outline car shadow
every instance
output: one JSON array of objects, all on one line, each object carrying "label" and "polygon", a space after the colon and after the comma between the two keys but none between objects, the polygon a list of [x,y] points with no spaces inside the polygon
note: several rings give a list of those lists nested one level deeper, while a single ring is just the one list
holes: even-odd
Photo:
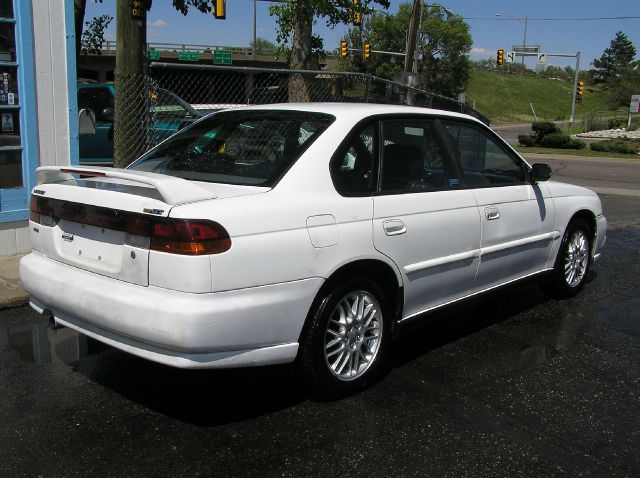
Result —
[{"label": "car shadow", "polygon": [[[75,363],[74,370],[110,390],[149,409],[184,422],[201,426],[216,426],[245,420],[283,410],[313,398],[295,364],[227,370],[183,370],[154,363],[98,343],[102,350]],[[434,350],[473,334],[551,300],[535,283],[521,283],[431,314],[423,320],[415,320],[403,332],[417,331],[399,337],[392,350],[390,367],[399,368]]]},{"label": "car shadow", "polygon": [[295,365],[285,365],[223,370],[189,370],[179,369],[148,361],[109,347],[104,352],[76,363],[74,369],[100,385],[147,408],[181,421],[201,426],[213,426],[236,422],[267,414],[290,407],[307,399],[305,384],[296,372]]},{"label": "car shadow", "polygon": [[434,350],[473,334],[525,312],[553,299],[543,292],[535,279],[530,279],[462,302],[424,315],[412,320],[399,329],[392,356],[392,366],[398,368]]}]

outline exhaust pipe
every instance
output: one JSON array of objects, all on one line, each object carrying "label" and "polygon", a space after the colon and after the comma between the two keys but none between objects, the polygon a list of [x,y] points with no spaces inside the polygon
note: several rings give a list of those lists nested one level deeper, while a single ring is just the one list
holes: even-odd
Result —
[{"label": "exhaust pipe", "polygon": [[54,315],[50,309],[45,309],[42,314],[48,321],[49,322],[49,326],[51,330],[56,330],[64,328],[66,326],[60,325],[56,322]]}]

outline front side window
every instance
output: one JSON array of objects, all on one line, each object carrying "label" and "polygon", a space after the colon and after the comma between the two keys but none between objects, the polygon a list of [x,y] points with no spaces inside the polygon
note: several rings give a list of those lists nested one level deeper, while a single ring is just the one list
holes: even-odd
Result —
[{"label": "front side window", "polygon": [[507,151],[477,125],[455,121],[442,120],[443,136],[458,159],[462,168],[464,176],[464,181],[467,186],[493,186],[506,185],[525,182],[525,169],[520,159]]},{"label": "front side window", "polygon": [[433,120],[427,119],[396,119],[382,121],[382,134],[383,138],[381,184],[381,192],[416,192],[455,188],[460,186],[461,182],[454,163],[448,158],[440,140],[436,133]]},{"label": "front side window", "polygon": [[193,180],[220,183],[262,186],[273,186],[280,177],[333,121],[334,117],[326,114],[294,111],[247,110],[219,112],[186,129],[130,165],[130,169],[154,172]]}]

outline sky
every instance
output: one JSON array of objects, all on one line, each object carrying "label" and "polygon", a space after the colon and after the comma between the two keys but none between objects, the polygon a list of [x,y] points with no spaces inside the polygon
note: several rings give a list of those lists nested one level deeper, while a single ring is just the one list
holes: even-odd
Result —
[{"label": "sky", "polygon": [[[575,55],[577,51],[581,52],[580,70],[588,69],[593,60],[600,57],[618,31],[624,32],[637,49],[636,58],[640,58],[640,0],[537,0],[533,1],[511,0],[443,0],[438,3],[464,18],[470,26],[473,42],[471,59],[495,58],[497,49],[511,50],[514,45],[523,45],[525,21],[527,17],[527,45],[539,45],[543,52]],[[173,8],[171,0],[154,0],[148,19],[147,42],[152,43],[172,43],[214,46],[249,46],[253,38],[253,0],[227,0],[227,20],[216,20],[211,14],[204,14],[194,9],[185,17]],[[275,19],[268,14],[269,2],[260,0],[256,2],[257,16],[257,36],[275,43],[276,32]],[[319,19],[313,30],[323,38],[326,50],[336,49],[347,26],[339,26],[332,30],[325,27],[324,20]],[[85,20],[104,13],[115,16],[115,0],[104,0],[101,4],[88,0]],[[575,58],[550,57],[547,64],[559,66],[575,65]],[[410,1],[390,0],[389,13],[396,13],[400,4]],[[115,40],[115,20],[106,32],[106,39]],[[573,20],[600,17],[637,17],[628,19]],[[533,67],[536,59],[527,57],[527,66]]]}]

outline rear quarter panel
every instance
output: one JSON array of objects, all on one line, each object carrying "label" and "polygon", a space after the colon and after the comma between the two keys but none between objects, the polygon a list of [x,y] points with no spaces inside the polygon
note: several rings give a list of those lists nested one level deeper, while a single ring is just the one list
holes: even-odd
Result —
[{"label": "rear quarter panel", "polygon": [[[371,197],[344,198],[335,191],[330,175],[329,164],[331,156],[353,124],[348,121],[336,121],[303,155],[272,190],[266,193],[214,200],[201,203],[175,207],[170,216],[179,217],[207,218],[217,221],[228,231],[232,241],[232,247],[228,252],[211,256],[212,285],[213,291],[251,287],[316,277],[327,278],[342,265],[361,259],[379,259],[390,265],[400,280],[397,268],[373,247],[372,232],[373,201]],[[321,247],[315,247],[307,225],[312,216],[333,217],[336,223],[321,226],[327,229],[326,237],[338,238],[332,244]]]}]

